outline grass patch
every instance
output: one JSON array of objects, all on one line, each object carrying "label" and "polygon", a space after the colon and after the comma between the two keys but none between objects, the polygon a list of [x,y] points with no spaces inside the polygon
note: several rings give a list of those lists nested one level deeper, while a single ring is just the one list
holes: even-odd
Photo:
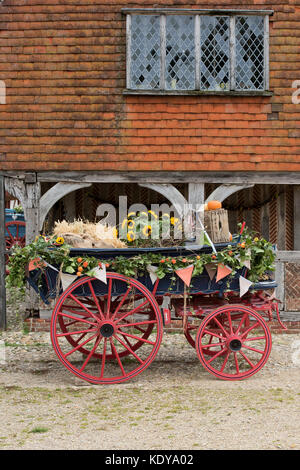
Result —
[{"label": "grass patch", "polygon": [[32,433],[45,433],[49,431],[49,429],[45,427],[37,426],[33,428],[29,431],[27,432]]}]

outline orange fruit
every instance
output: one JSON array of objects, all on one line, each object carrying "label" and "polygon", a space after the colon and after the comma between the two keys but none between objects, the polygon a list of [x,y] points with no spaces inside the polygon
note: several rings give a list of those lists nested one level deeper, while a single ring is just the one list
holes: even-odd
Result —
[{"label": "orange fruit", "polygon": [[216,210],[222,208],[222,204],[221,202],[216,200],[212,200],[207,203],[207,206],[208,210]]}]

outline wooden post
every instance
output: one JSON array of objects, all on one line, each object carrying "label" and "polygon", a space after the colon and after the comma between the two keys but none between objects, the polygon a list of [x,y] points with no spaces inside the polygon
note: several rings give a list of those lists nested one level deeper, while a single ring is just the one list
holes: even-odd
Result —
[{"label": "wooden post", "polygon": [[6,248],[5,239],[5,199],[4,176],[0,174],[0,258],[1,256],[0,263],[0,330],[5,330],[7,326],[6,307],[6,299],[5,276],[6,272],[5,267],[5,246]]},{"label": "wooden post", "polygon": [[[24,209],[26,224],[26,245],[34,241],[37,235],[39,235],[40,217],[40,183],[36,181],[36,175],[33,173],[26,176],[24,181],[25,185],[26,203]],[[35,291],[28,284],[26,292],[26,312],[27,316],[31,315],[39,311],[39,298]]]},{"label": "wooden post", "polygon": [[[198,227],[197,217],[200,217],[202,223],[204,226],[204,183],[188,183],[188,201],[191,212],[188,216],[192,223],[194,229],[194,233],[191,234],[195,236],[195,242],[193,241],[190,242],[191,244],[195,243],[201,245],[203,244],[203,232],[199,226]],[[195,211],[199,211],[202,206],[203,210],[199,212],[193,212]]]}]

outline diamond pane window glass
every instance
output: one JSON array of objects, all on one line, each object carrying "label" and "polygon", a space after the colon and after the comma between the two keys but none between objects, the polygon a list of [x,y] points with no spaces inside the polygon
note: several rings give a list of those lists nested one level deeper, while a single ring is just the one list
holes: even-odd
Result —
[{"label": "diamond pane window glass", "polygon": [[167,90],[195,90],[195,48],[194,25],[194,16],[182,15],[171,15],[166,17],[166,56],[165,79],[165,85]]},{"label": "diamond pane window glass", "polygon": [[236,39],[236,89],[241,90],[264,90],[264,18],[260,16],[250,16],[246,17],[236,17],[236,29],[235,33]]},{"label": "diamond pane window glass", "polygon": [[230,84],[230,60],[229,37],[229,17],[201,16],[200,31],[201,50],[200,65],[200,88],[204,90],[229,90]]},{"label": "diamond pane window glass", "polygon": [[132,17],[131,40],[131,69],[130,80],[132,88],[141,89],[155,89],[159,88],[160,82],[160,58],[161,54],[160,49],[160,17],[152,15],[135,15]]},{"label": "diamond pane window glass", "polygon": [[269,46],[268,41],[269,27],[268,16],[273,11],[266,10],[265,14],[255,10],[246,15],[239,10],[226,11],[213,14],[207,10],[169,10],[156,8],[143,11],[139,9],[127,14],[127,67],[126,80],[128,89],[132,90],[165,91],[171,94],[184,91],[213,92],[263,92],[269,88],[268,63]]}]

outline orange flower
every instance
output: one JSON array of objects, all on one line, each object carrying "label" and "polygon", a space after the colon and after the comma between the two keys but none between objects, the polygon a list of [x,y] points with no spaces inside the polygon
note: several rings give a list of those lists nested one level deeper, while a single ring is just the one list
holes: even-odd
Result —
[{"label": "orange flower", "polygon": [[87,262],[89,261],[85,261],[83,264],[83,267],[86,268],[87,268],[89,263]]},{"label": "orange flower", "polygon": [[177,260],[173,259],[170,261],[174,264],[177,262],[175,261]]}]

